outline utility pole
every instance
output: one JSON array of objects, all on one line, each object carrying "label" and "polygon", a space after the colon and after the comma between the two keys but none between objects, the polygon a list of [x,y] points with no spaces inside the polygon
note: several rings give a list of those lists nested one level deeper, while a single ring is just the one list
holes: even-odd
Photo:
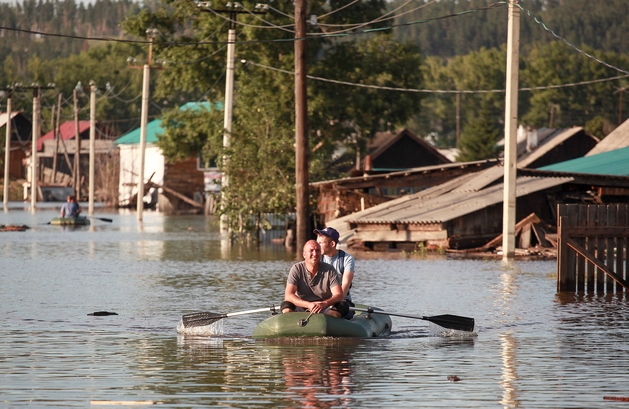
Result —
[{"label": "utility pole", "polygon": [[7,90],[8,93],[7,98],[7,119],[6,128],[5,151],[4,174],[3,198],[4,210],[7,211],[8,209],[9,187],[10,173],[10,151],[12,128],[11,130],[12,122],[12,90]]},{"label": "utility pole", "polygon": [[306,56],[306,0],[295,0],[295,40],[294,44],[295,62],[295,85],[296,141],[296,247],[298,254],[308,238],[309,196],[308,138],[307,109],[307,79]]},{"label": "utility pole", "polygon": [[518,81],[520,14],[520,10],[518,6],[519,0],[510,0],[509,4],[507,54],[506,73],[505,121],[504,181],[503,200],[503,260],[515,258],[516,189],[517,160],[516,155],[517,140],[518,98]]},{"label": "utility pole", "polygon": [[[225,9],[211,9],[211,2],[201,2],[197,4],[201,12],[227,13],[229,24],[227,48],[225,93],[224,110],[224,124],[223,147],[226,150],[230,148],[231,142],[233,107],[233,97],[235,62],[236,28],[238,14],[265,14],[268,6],[263,4],[256,4],[255,8],[263,11],[252,11],[240,10],[244,7],[239,2],[228,2]],[[223,156],[223,170],[221,180],[221,200],[220,205],[222,209],[226,209],[227,199],[224,189],[229,186],[229,176],[225,169],[228,167],[229,157],[226,155]],[[224,233],[228,231],[229,221],[227,215],[223,213],[220,219],[220,231]]]},{"label": "utility pole", "polygon": [[94,211],[95,181],[95,146],[96,118],[95,120],[96,112],[96,94],[97,88],[94,81],[90,81],[90,132],[89,155],[89,192],[88,215],[93,217]]},{"label": "utility pole", "polygon": [[41,86],[35,83],[25,87],[21,83],[16,83],[14,87],[5,88],[4,91],[9,91],[7,103],[7,124],[5,146],[5,156],[4,195],[4,207],[6,212],[8,209],[8,184],[10,177],[10,143],[12,130],[11,129],[11,119],[12,111],[11,102],[12,92],[29,90],[33,91],[32,135],[31,172],[31,210],[34,214],[36,210],[36,206],[38,187],[38,166],[37,141],[41,133],[41,89],[55,89],[55,84],[48,84],[48,86]]},{"label": "utility pole", "polygon": [[32,146],[31,169],[31,211],[35,214],[36,208],[38,185],[38,166],[37,143],[40,134],[41,104],[41,92],[39,88],[33,89],[33,102],[32,125]]},{"label": "utility pole", "polygon": [[144,205],[143,206],[144,188],[145,157],[148,116],[150,74],[152,59],[152,51],[153,41],[156,37],[158,33],[157,29],[150,28],[146,30],[146,34],[149,41],[148,57],[147,62],[143,67],[143,86],[142,97],[141,120],[140,143],[140,158],[138,187],[137,200],[137,220],[142,222]]},{"label": "utility pole", "polygon": [[[81,185],[80,180],[81,176],[80,167],[80,158],[81,144],[79,124],[79,117],[78,96],[77,92],[80,85],[80,81],[73,91],[74,115],[75,138],[76,148],[74,159],[74,188],[76,197],[80,202],[81,192]],[[82,90],[82,84],[81,87]]]}]

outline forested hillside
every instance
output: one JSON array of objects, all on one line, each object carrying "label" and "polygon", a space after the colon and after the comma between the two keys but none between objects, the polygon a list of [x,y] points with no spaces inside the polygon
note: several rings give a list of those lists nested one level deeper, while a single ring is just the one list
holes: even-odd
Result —
[{"label": "forested hillside", "polygon": [[[451,57],[464,54],[484,48],[494,48],[506,43],[507,35],[506,2],[491,0],[444,0],[432,1],[426,0],[410,3],[406,0],[395,0],[390,8],[394,10],[402,6],[397,12],[395,36],[400,41],[411,42],[419,46],[423,54],[429,56]],[[521,44],[524,54],[534,43],[547,43],[557,39],[547,29],[551,30],[571,43],[579,46],[586,45],[594,49],[619,53],[629,53],[629,21],[626,17],[629,13],[629,0],[521,0]]]},{"label": "forested hillside", "polygon": [[[500,134],[504,102],[505,45],[507,37],[507,2],[486,0],[404,0],[386,1],[311,0],[309,14],[319,16],[318,24],[308,25],[310,58],[308,72],[332,82],[309,81],[311,98],[332,116],[327,122],[343,124],[329,129],[335,140],[354,140],[358,150],[377,131],[403,126],[443,147],[453,147],[476,133],[475,129],[492,129],[492,134]],[[73,118],[71,95],[79,80],[85,85],[92,79],[100,87],[111,86],[97,106],[99,120],[123,133],[138,126],[141,71],[129,66],[128,57],[146,60],[146,27],[158,27],[161,31],[153,55],[169,64],[167,70],[154,72],[151,83],[151,118],[178,104],[201,99],[222,100],[225,66],[226,17],[200,12],[195,3],[153,0],[136,3],[129,0],[97,0],[89,5],[69,0],[27,0],[13,4],[0,2],[0,84],[56,84],[56,92],[63,94],[62,116],[67,119]],[[624,119],[619,91],[629,85],[629,37],[627,33],[629,6],[628,0],[521,0],[519,122],[535,127],[583,126],[596,136],[603,137]],[[292,5],[273,6],[264,18],[245,16],[239,17],[237,57],[265,63],[270,68],[292,69]],[[44,95],[44,132],[49,124],[56,97],[52,91]],[[14,108],[28,110],[32,101],[24,92],[15,99]],[[253,95],[278,96],[260,82],[252,89]],[[239,68],[237,74],[243,79],[253,71]],[[352,83],[373,86],[371,90],[352,87]],[[317,93],[324,90],[330,94],[318,101]],[[292,91],[286,88],[286,101],[289,105]],[[243,3],[245,9],[254,10],[254,3]],[[315,110],[310,124],[317,123]],[[88,117],[83,108],[79,116]],[[128,38],[130,43],[115,41]],[[181,151],[175,143],[173,152]],[[336,80],[348,83],[335,85]]]}]

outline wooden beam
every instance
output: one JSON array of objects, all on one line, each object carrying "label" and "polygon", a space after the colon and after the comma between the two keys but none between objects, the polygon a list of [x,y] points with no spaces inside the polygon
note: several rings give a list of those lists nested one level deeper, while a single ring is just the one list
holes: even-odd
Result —
[{"label": "wooden beam", "polygon": [[148,186],[160,188],[178,198],[195,207],[202,208],[202,204],[199,203],[179,193],[174,190],[154,182],[149,181],[147,184]]}]

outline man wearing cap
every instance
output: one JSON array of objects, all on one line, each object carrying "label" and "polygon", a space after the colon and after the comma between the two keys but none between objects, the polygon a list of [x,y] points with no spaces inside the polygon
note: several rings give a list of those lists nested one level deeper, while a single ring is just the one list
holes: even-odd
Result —
[{"label": "man wearing cap", "polygon": [[[314,232],[317,236],[317,242],[321,247],[322,256],[321,261],[333,265],[342,278],[342,289],[345,301],[347,301],[350,306],[354,306],[351,296],[350,290],[354,275],[355,261],[354,257],[342,250],[337,249],[339,238],[339,232],[335,229],[331,227],[327,227],[323,229],[315,229]],[[355,312],[351,311],[345,318],[351,319]]]},{"label": "man wearing cap", "polygon": [[349,312],[349,305],[344,300],[340,280],[337,272],[334,267],[321,261],[321,246],[314,240],[310,240],[303,246],[303,253],[304,261],[295,264],[291,267],[287,281],[284,300],[280,308],[283,313],[306,310],[312,313],[323,313],[340,318],[345,317]]}]

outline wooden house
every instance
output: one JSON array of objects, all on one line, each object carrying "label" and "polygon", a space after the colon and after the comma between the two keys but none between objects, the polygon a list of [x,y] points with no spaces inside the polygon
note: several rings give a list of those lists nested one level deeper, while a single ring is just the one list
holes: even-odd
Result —
[{"label": "wooden house", "polygon": [[525,130],[521,125],[518,131],[518,138],[516,148],[517,166],[520,168],[529,168],[534,169],[584,156],[599,143],[599,139],[591,135],[581,127],[576,127],[561,129],[555,129],[543,128],[532,130]]},{"label": "wooden house", "polygon": [[[197,157],[192,157],[186,160],[168,163],[156,143],[164,132],[160,118],[147,123],[144,172],[146,188],[144,189],[145,195],[143,199],[147,207],[154,208],[166,213],[198,212],[202,211],[206,188],[205,173],[212,172],[216,175],[216,169],[206,169],[200,166]],[[140,146],[140,130],[139,128],[115,140],[115,144],[120,148],[119,203],[120,207],[133,207],[137,202],[138,182],[141,155]],[[208,103],[189,103],[182,106],[181,109],[211,109],[212,105]]]},{"label": "wooden house", "polygon": [[[38,154],[38,160],[41,171],[40,180],[44,183],[55,185],[67,186],[72,183],[77,150],[80,146],[79,173],[82,179],[87,177],[89,170],[90,138],[90,121],[67,121],[59,126],[57,138],[54,130],[40,137],[37,142]],[[97,120],[95,134],[95,153],[96,157],[95,164],[96,168],[95,173],[100,176],[104,172],[114,149],[113,140],[113,132],[108,128],[101,125]],[[77,128],[79,136],[78,143],[76,138]],[[102,183],[96,183],[98,187]],[[66,198],[62,196],[62,201]]]},{"label": "wooden house", "polygon": [[[32,139],[32,124],[30,119],[21,111],[11,112],[11,137],[9,163],[9,174],[11,178],[22,179],[26,179],[26,170],[23,162],[27,155],[32,149],[31,143]],[[0,113],[0,130],[3,140],[6,134],[6,127],[8,120],[8,116],[6,112]],[[0,171],[4,178],[4,165]]]},{"label": "wooden house", "polygon": [[388,132],[378,132],[373,139],[368,142],[367,147],[367,153],[356,168],[350,172],[350,176],[357,176],[366,173],[370,174],[394,172],[413,168],[445,164],[452,162],[434,147],[417,136],[407,129],[403,129],[394,133]]}]

